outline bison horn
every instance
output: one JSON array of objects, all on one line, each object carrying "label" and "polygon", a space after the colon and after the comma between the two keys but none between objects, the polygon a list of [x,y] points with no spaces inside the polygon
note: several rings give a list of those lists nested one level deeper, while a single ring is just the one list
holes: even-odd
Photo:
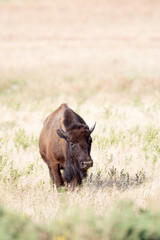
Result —
[{"label": "bison horn", "polygon": [[90,132],[91,134],[94,130],[96,125],[96,121],[92,127],[91,127]]},{"label": "bison horn", "polygon": [[65,139],[66,140],[68,136],[67,132],[63,131],[61,127],[57,130],[57,133],[60,137]]}]

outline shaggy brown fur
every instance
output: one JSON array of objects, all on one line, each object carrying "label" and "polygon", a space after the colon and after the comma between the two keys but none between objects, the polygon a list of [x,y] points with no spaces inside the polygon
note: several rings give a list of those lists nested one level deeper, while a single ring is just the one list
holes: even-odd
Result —
[{"label": "shaggy brown fur", "polygon": [[[83,119],[66,105],[67,104],[62,104],[59,108],[46,118],[40,135],[39,142],[39,147],[41,156],[48,166],[51,179],[54,185],[55,182],[56,187],[64,186],[64,182],[69,184],[74,188],[77,184],[81,184],[83,178],[87,176],[87,169],[93,166],[93,162],[90,155],[91,145],[92,141],[91,134],[95,126],[90,130]],[[61,171],[63,168],[63,176]]]}]

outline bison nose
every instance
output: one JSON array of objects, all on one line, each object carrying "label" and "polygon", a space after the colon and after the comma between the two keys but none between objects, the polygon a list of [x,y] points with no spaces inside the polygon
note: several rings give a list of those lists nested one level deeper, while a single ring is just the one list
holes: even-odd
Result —
[{"label": "bison nose", "polygon": [[85,169],[85,170],[93,166],[93,162],[92,159],[88,159],[90,160],[82,161],[81,160],[80,167],[81,169]]}]

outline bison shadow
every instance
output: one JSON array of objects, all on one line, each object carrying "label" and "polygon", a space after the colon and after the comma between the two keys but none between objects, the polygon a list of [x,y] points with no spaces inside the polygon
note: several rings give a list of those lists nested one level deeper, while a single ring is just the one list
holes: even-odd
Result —
[{"label": "bison shadow", "polygon": [[99,189],[112,188],[116,187],[118,190],[122,190],[123,191],[131,187],[135,187],[143,184],[146,180],[146,176],[144,171],[142,170],[138,172],[133,176],[131,178],[130,174],[123,169],[119,172],[118,171],[115,167],[111,167],[113,168],[110,168],[106,175],[106,176],[100,171],[99,170],[95,176],[92,172],[84,182],[84,185],[89,187]]}]

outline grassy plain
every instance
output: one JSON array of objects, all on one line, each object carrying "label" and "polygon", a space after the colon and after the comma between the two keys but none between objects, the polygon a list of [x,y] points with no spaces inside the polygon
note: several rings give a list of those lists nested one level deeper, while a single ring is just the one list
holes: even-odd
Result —
[{"label": "grassy plain", "polygon": [[[31,217],[34,221],[42,223],[49,223],[58,216],[67,216],[72,208],[77,206],[83,210],[92,208],[96,216],[100,216],[112,209],[121,200],[130,200],[134,202],[134,207],[145,209],[152,208],[154,212],[159,208],[160,194],[160,92],[160,36],[159,25],[160,17],[159,13],[160,1],[154,0],[131,1],[127,0],[99,1],[94,0],[88,2],[80,0],[67,2],[57,0],[53,1],[0,1],[0,113],[0,201],[10,209]],[[93,134],[92,157],[94,161],[94,167],[90,169],[88,177],[81,188],[77,188],[75,192],[53,191],[49,176],[47,167],[40,157],[37,144],[40,131],[45,117],[59,106],[64,101],[85,119],[90,127],[96,120],[97,125]]]}]

